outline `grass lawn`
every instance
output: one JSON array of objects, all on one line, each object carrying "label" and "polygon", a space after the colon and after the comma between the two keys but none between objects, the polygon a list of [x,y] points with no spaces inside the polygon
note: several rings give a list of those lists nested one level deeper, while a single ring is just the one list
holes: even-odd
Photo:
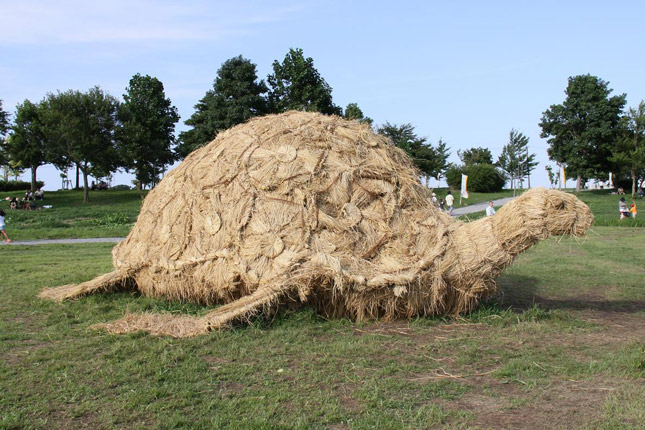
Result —
[{"label": "grass lawn", "polygon": [[123,191],[114,190],[90,191],[90,203],[83,203],[83,191],[72,190],[68,191],[45,192],[45,200],[35,202],[40,209],[44,205],[51,205],[51,208],[32,211],[22,210],[9,210],[9,202],[3,199],[7,197],[21,197],[25,193],[13,192],[2,193],[0,208],[6,212],[7,232],[13,240],[22,240],[67,238],[110,237],[122,237],[128,234],[138,215],[142,202],[139,192],[135,190]]},{"label": "grass lawn", "polygon": [[41,287],[83,281],[111,269],[110,244],[56,245],[0,247],[0,296],[0,429],[102,428],[128,428],[353,429],[484,428],[641,429],[645,418],[645,261],[645,228],[594,227],[584,241],[550,239],[525,253],[499,278],[500,293],[471,314],[459,319],[430,318],[390,323],[355,323],[345,320],[325,320],[308,310],[281,312],[275,319],[191,339],[179,340],[142,334],[112,335],[89,329],[92,324],[114,320],[126,312],[159,311],[202,313],[207,309],[179,303],[169,303],[126,293],[93,296],[61,305],[36,298]]},{"label": "grass lawn", "polygon": [[[606,226],[634,226],[645,227],[645,199],[639,197],[631,198],[631,195],[620,195],[610,194],[610,190],[590,190],[577,193],[573,193],[576,195],[589,206],[595,216],[595,224]],[[624,197],[628,206],[633,202],[640,211],[636,219],[631,219],[620,220],[618,213],[619,197]]]}]

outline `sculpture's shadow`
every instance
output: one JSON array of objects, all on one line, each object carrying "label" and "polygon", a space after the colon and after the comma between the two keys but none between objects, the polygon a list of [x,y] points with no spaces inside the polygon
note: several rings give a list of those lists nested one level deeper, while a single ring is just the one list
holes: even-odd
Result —
[{"label": "sculpture's shadow", "polygon": [[545,309],[561,309],[598,311],[622,313],[633,313],[645,311],[645,299],[614,299],[607,297],[601,290],[596,293],[581,292],[577,295],[573,293],[566,296],[557,295],[549,296],[544,294],[539,287],[539,280],[532,277],[517,275],[506,275],[498,279],[499,291],[490,299],[503,308],[510,308],[519,312],[525,311],[536,304]]}]

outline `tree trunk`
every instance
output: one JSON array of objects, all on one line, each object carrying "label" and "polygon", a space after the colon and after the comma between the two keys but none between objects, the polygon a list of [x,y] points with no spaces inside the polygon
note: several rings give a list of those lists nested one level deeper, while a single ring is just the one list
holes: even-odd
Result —
[{"label": "tree trunk", "polygon": [[[84,193],[83,202],[87,204],[90,200],[89,194],[88,177],[87,171],[86,169],[82,169],[84,184]],[[77,173],[78,175],[78,171],[77,169]]]},{"label": "tree trunk", "polygon": [[527,179],[527,188],[529,189],[531,188],[530,181],[530,170],[528,170]]},{"label": "tree trunk", "polygon": [[[76,168],[76,189],[80,189],[79,182],[79,173],[80,169],[77,163]],[[84,174],[85,176],[85,173]]]},{"label": "tree trunk", "polygon": [[516,197],[516,182],[514,178],[511,179],[513,191],[513,197]]},{"label": "tree trunk", "polygon": [[577,176],[576,188],[576,192],[579,193],[581,190],[581,176],[579,173]]},{"label": "tree trunk", "polygon": [[36,183],[37,179],[36,172],[38,166],[32,166],[31,169],[31,189],[32,195],[36,190]]},{"label": "tree trunk", "polygon": [[636,185],[637,179],[635,170],[630,170],[632,181],[632,191],[631,195],[633,199],[636,195]]}]

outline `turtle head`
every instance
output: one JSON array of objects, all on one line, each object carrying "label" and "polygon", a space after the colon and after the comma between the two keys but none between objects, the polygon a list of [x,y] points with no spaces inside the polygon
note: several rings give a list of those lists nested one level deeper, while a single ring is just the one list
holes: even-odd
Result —
[{"label": "turtle head", "polygon": [[589,207],[574,195],[554,190],[545,190],[544,195],[545,227],[550,236],[557,235],[567,235],[580,236],[584,235],[593,222],[594,218]]}]

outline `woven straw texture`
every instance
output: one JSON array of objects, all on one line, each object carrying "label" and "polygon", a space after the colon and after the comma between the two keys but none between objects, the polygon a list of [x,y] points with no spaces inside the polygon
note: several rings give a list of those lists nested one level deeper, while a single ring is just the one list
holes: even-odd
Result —
[{"label": "woven straw texture", "polygon": [[40,296],[58,300],[126,288],[138,289],[144,295],[211,305],[224,304],[203,317],[131,314],[116,322],[100,326],[114,332],[144,331],[181,337],[197,335],[258,313],[270,313],[286,303],[306,303],[328,317],[348,317],[354,320],[407,318],[433,314],[456,314],[468,311],[496,290],[495,278],[524,250],[550,235],[583,234],[594,220],[588,208],[573,195],[542,189],[531,190],[499,210],[495,216],[467,224],[453,219],[430,203],[429,191],[420,184],[419,175],[405,153],[363,124],[317,113],[291,112],[254,119],[219,134],[213,142],[191,154],[147,195],[138,219],[129,236],[113,249],[114,271],[82,284],[44,290]]}]

